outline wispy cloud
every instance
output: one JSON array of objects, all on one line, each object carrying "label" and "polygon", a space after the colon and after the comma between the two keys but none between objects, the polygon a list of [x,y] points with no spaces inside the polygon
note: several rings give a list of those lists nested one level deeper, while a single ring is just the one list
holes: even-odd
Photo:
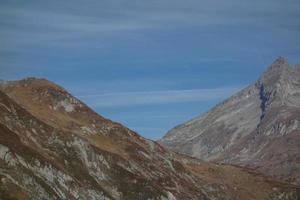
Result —
[{"label": "wispy cloud", "polygon": [[146,78],[142,79],[136,78],[129,79],[114,79],[106,81],[100,81],[98,80],[94,81],[88,80],[83,84],[76,81],[68,82],[69,81],[60,83],[68,88],[72,93],[82,97],[95,95],[100,94],[113,94],[118,94],[123,91],[129,92],[140,91],[159,90],[163,90],[167,88],[175,87],[186,82],[187,81],[177,81],[158,79]]},{"label": "wispy cloud", "polygon": [[[233,1],[227,2],[220,0],[213,2],[207,1],[201,2],[192,0],[187,3],[179,1],[167,1],[163,2],[159,1],[149,2],[123,1],[118,4],[112,3],[107,1],[93,2],[86,8],[78,12],[67,9],[63,12],[56,8],[54,9],[52,3],[45,3],[44,8],[39,10],[37,7],[23,7],[16,5],[12,6],[4,5],[0,7],[0,23],[2,27],[0,31],[0,37],[6,35],[6,39],[13,39],[15,43],[23,45],[36,44],[47,46],[69,47],[87,45],[93,45],[96,39],[105,41],[104,34],[116,34],[121,35],[127,32],[154,29],[154,30],[175,29],[186,27],[227,26],[240,25],[254,26],[259,25],[262,21],[264,26],[278,26],[278,22],[281,21],[281,25],[287,25],[286,20],[290,24],[295,22],[296,17],[292,15],[284,15],[280,17],[281,13],[286,14],[287,10],[294,11],[295,1],[290,0],[283,8],[282,3],[274,1],[270,2],[252,1],[249,3],[245,2],[245,5],[241,5],[239,1]],[[74,7],[82,7],[82,1],[74,1]],[[62,3],[61,7],[69,8],[71,5]],[[239,8],[245,12],[238,12]],[[266,14],[262,18],[262,13]],[[280,7],[280,13],[277,12]]]},{"label": "wispy cloud", "polygon": [[109,107],[132,106],[158,104],[178,103],[187,102],[205,101],[212,100],[221,99],[225,98],[238,91],[241,87],[223,87],[225,88],[203,89],[181,90],[170,90],[158,91],[136,92],[109,93],[103,94],[96,94],[80,96],[78,97],[87,102],[92,106],[97,108],[98,107]]}]

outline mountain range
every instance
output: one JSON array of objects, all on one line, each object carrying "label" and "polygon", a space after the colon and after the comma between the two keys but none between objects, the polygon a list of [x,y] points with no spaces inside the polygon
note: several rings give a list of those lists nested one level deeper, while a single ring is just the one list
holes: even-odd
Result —
[{"label": "mountain range", "polygon": [[279,57],[262,75],[256,82],[217,105],[207,112],[187,122],[177,126],[168,132],[159,142],[161,144],[169,149],[197,158],[218,163],[229,164],[247,167],[257,170],[275,179],[288,182],[294,184],[300,184],[300,67],[296,65],[290,65],[286,59]]},{"label": "mountain range", "polygon": [[[300,187],[293,185],[273,180],[260,173],[245,167],[212,163],[174,152],[165,148],[158,143],[144,138],[120,124],[100,116],[80,100],[74,97],[63,88],[45,79],[28,78],[18,81],[0,81],[0,200],[41,200],[65,199],[72,200],[186,200],[257,200],[261,199],[270,200],[291,200],[300,199]],[[264,112],[259,112],[260,120],[269,120],[269,108],[274,105],[269,103],[258,108],[264,107]],[[293,136],[295,121],[291,126],[287,126],[284,135]],[[296,97],[285,100],[287,104],[293,104],[297,101]],[[266,130],[265,125],[260,125],[259,130]],[[276,129],[268,135],[279,134]],[[265,85],[262,94],[270,87]],[[275,94],[265,94],[271,99]],[[241,97],[236,96],[236,102]],[[289,115],[282,116],[289,119]],[[228,131],[228,138],[232,134]],[[281,140],[277,142],[285,142]]]}]

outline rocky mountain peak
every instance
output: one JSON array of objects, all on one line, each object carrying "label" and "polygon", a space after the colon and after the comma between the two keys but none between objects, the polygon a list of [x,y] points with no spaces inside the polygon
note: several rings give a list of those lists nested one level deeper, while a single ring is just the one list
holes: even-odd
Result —
[{"label": "rocky mountain peak", "polygon": [[299,93],[300,93],[298,85],[300,80],[300,68],[289,64],[287,60],[283,57],[279,57],[279,58],[275,60],[271,66],[265,71],[261,77],[256,83],[255,85],[259,91],[260,95],[261,102],[261,106],[263,113],[270,105],[274,105],[276,107],[284,105],[295,106],[299,106]]},{"label": "rocky mountain peak", "polygon": [[[300,177],[296,169],[299,165],[300,127],[299,123],[300,103],[300,68],[295,65],[290,65],[286,59],[279,56],[254,84],[249,86],[216,106],[205,114],[172,129],[166,135],[160,142],[165,146],[176,151],[207,160],[250,166],[257,168],[262,172],[275,177],[279,180],[283,180],[300,184]],[[289,163],[283,165],[278,163]]]},{"label": "rocky mountain peak", "polygon": [[258,81],[259,82],[262,84],[269,85],[274,85],[274,83],[280,81],[282,77],[286,75],[288,72],[290,67],[291,67],[286,59],[282,57],[280,57],[276,59],[267,70],[263,73],[261,77]]},{"label": "rocky mountain peak", "polygon": [[288,60],[286,58],[279,56],[272,64],[270,68],[277,68],[275,67],[280,68],[284,68],[288,67]]}]

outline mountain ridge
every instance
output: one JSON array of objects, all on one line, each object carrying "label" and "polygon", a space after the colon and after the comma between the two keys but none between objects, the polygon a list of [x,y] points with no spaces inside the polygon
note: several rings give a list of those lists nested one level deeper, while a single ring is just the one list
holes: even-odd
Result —
[{"label": "mountain ridge", "polygon": [[247,169],[230,166],[216,165],[181,155],[165,149],[154,141],[147,140],[122,125],[106,119],[94,112],[79,100],[60,87],[44,79],[30,79],[6,83],[0,89],[0,198],[5,199],[104,199],[149,199],[165,200],[188,199],[263,199],[278,200],[283,196],[287,199],[294,199],[299,197],[300,188],[282,183],[272,181],[259,174],[255,174]]},{"label": "mountain ridge", "polygon": [[[201,159],[247,166],[254,168],[258,167],[263,173],[266,173],[275,178],[299,184],[298,159],[300,150],[297,146],[299,143],[299,134],[300,92],[300,69],[295,65],[289,65],[286,59],[280,57],[266,70],[258,80],[244,89],[218,104],[209,111],[197,117],[170,130],[159,142],[167,148],[193,156]],[[271,165],[275,160],[268,164],[259,161],[258,155],[267,153],[266,157],[278,156],[282,154],[283,150],[274,154],[263,149],[268,147],[263,145],[271,145],[272,141],[277,141],[280,135],[282,140],[294,138],[297,144],[292,144],[290,149],[292,153],[288,154],[289,159],[296,159],[290,163],[292,169],[273,172]],[[279,148],[286,149],[286,142],[281,141]],[[286,134],[297,131],[293,135],[285,136],[282,134]],[[288,159],[279,158],[283,161]],[[261,160],[269,161],[266,158]]]}]

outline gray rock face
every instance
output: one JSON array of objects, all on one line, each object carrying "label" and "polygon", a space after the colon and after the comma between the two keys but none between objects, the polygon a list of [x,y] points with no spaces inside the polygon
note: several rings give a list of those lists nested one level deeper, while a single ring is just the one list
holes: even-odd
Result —
[{"label": "gray rock face", "polygon": [[283,58],[278,58],[261,77],[255,84],[249,86],[213,108],[208,112],[170,130],[159,142],[165,146],[176,151],[202,159],[253,167],[276,178],[294,183],[300,183],[300,109],[300,68],[296,66],[292,66]]}]

